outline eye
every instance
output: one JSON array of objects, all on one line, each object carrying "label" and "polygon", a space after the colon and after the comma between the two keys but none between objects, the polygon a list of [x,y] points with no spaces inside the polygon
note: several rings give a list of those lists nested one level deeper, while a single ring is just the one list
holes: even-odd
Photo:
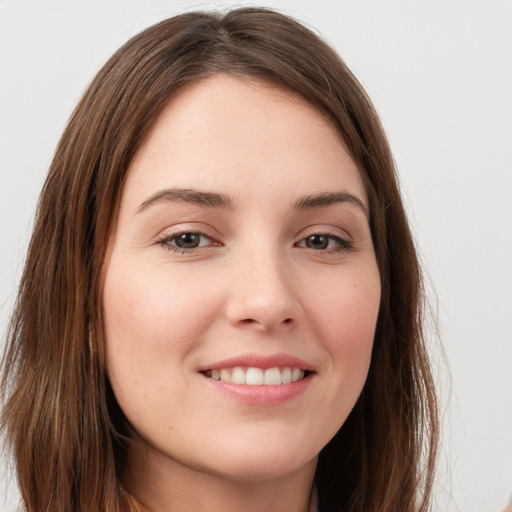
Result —
[{"label": "eye", "polygon": [[185,252],[199,248],[213,245],[217,245],[211,238],[204,234],[196,232],[190,232],[183,232],[166,237],[158,241],[164,248],[178,252]]},{"label": "eye", "polygon": [[352,242],[337,236],[329,234],[319,234],[313,234],[300,241],[296,246],[304,247],[318,251],[335,250],[347,251],[353,248]]}]

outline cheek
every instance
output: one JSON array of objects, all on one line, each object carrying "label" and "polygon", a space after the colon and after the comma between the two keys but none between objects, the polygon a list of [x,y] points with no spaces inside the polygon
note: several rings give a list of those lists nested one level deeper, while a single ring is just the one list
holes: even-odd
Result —
[{"label": "cheek", "polygon": [[106,338],[107,370],[114,393],[120,406],[132,424],[141,435],[147,433],[147,416],[151,417],[154,424],[166,429],[170,428],[170,419],[165,413],[169,408],[186,411],[188,406],[176,382],[187,383],[189,378],[190,355],[201,340],[216,313],[217,298],[210,293],[201,300],[205,290],[189,275],[171,271],[166,265],[153,262],[138,262],[136,258],[129,260],[118,257],[110,262],[106,275],[103,292],[103,303]]},{"label": "cheek", "polygon": [[117,260],[110,267],[107,273],[104,288],[104,308],[108,345],[113,347],[120,342],[126,350],[130,348],[136,352],[157,355],[154,351],[162,350],[166,352],[183,349],[190,345],[211,322],[216,314],[217,300],[211,290],[204,290],[204,283],[199,276],[195,279],[182,273],[169,271],[165,265],[148,263],[144,265],[130,264],[121,264]]},{"label": "cheek", "polygon": [[211,293],[206,293],[200,285],[201,278],[196,281],[189,275],[170,271],[165,265],[148,262],[139,265],[136,258],[126,261],[119,257],[110,263],[104,284],[103,301],[105,324],[108,374],[119,401],[124,401],[120,395],[139,394],[144,390],[144,395],[148,397],[161,395],[163,385],[169,382],[169,375],[174,373],[177,379],[189,363],[188,356],[201,341],[204,334],[218,313],[218,299]]},{"label": "cheek", "polygon": [[319,450],[332,438],[346,420],[357,401],[366,381],[370,365],[380,301],[380,277],[374,265],[367,265],[363,268],[342,269],[334,275],[326,276],[318,276],[313,287],[304,302],[307,306],[307,314],[316,337],[328,355],[325,359],[326,365],[320,375],[321,390],[320,394],[322,398],[317,405],[312,404],[320,429],[324,434],[314,441],[321,440],[323,444],[316,446]]},{"label": "cheek", "polygon": [[332,356],[332,361],[339,375],[344,376],[352,375],[356,377],[359,373],[365,379],[370,361],[380,303],[380,280],[377,270],[371,267],[365,271],[355,271],[347,274],[343,279],[331,280],[325,282],[321,293],[311,294],[308,300],[309,305],[315,311],[309,316],[315,319],[315,327],[322,335],[326,348]]}]

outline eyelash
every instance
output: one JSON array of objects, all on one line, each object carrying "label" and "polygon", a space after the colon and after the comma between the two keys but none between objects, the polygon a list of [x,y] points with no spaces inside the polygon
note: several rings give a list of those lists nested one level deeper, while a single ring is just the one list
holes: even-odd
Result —
[{"label": "eyelash", "polygon": [[333,240],[337,247],[328,247],[324,249],[315,249],[310,247],[312,250],[320,252],[349,252],[354,250],[354,243],[350,240],[331,233],[318,232],[310,234],[301,240],[296,246],[307,247],[299,244],[306,243],[307,239],[311,239],[314,237],[324,237],[328,239],[328,243],[329,245]]},{"label": "eyelash", "polygon": [[[172,235],[164,237],[157,241],[157,244],[162,246],[165,249],[180,254],[186,254],[205,247],[214,246],[220,246],[220,242],[215,242],[212,238],[200,232],[190,231],[183,231]],[[343,238],[331,233],[318,232],[310,234],[294,245],[297,247],[303,247],[308,248],[307,245],[301,245],[306,244],[308,239],[312,239],[314,237],[324,237],[328,238],[328,244],[331,244],[332,240],[338,246],[334,247],[328,247],[320,249],[317,249],[310,247],[309,248],[316,252],[350,252],[354,250],[354,244],[350,239]],[[187,248],[175,246],[172,242],[182,235],[194,235],[210,241],[210,244],[201,245],[194,247]]]},{"label": "eyelash", "polygon": [[[214,241],[208,236],[202,233],[193,231],[184,231],[177,233],[170,236],[166,236],[156,242],[164,248],[164,249],[175,252],[179,254],[185,254],[190,253],[195,250],[213,245],[216,246],[220,245],[220,243]],[[183,248],[172,244],[171,242],[179,237],[185,235],[195,235],[207,239],[211,242],[209,244],[201,246],[189,248]]]}]

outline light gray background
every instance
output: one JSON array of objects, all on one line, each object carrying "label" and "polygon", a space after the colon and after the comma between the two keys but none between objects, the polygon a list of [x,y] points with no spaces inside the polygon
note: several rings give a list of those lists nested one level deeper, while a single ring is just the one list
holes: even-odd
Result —
[{"label": "light gray background", "polygon": [[[391,141],[422,257],[429,275],[431,301],[438,306],[442,340],[450,370],[439,363],[441,352],[434,342],[432,352],[437,365],[444,415],[444,434],[437,490],[437,510],[473,512],[500,511],[512,490],[512,130],[512,2],[508,0],[373,0],[266,0],[265,5],[279,8],[318,29],[337,49],[373,98]],[[148,0],[107,1],[103,0],[0,0],[0,332],[4,332],[21,270],[38,194],[57,142],[68,117],[87,83],[112,52],[130,37],[147,26],[184,9],[229,6],[229,2],[208,3]],[[17,494],[4,459],[0,459],[0,511],[13,511]]]}]

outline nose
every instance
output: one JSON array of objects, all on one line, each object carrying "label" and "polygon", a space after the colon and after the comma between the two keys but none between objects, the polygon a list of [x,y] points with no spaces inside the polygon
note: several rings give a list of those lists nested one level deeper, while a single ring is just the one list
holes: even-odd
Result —
[{"label": "nose", "polygon": [[295,290],[292,268],[291,264],[277,254],[253,254],[241,256],[232,269],[231,275],[233,279],[226,309],[227,318],[232,325],[249,328],[262,331],[285,330],[293,328],[300,320],[302,313],[302,309],[298,295]]}]

